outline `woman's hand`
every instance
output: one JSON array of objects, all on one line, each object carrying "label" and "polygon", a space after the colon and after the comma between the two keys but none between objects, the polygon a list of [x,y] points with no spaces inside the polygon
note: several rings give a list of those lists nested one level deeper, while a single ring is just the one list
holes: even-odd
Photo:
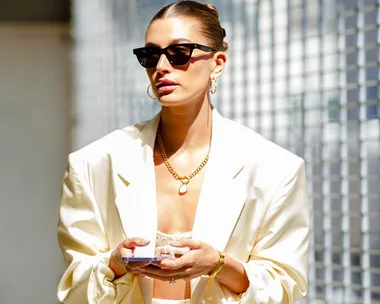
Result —
[{"label": "woman's hand", "polygon": [[143,268],[145,275],[154,279],[165,281],[176,280],[180,279],[189,280],[204,275],[208,275],[215,269],[219,262],[219,255],[218,251],[208,244],[198,241],[187,239],[182,241],[179,241],[169,244],[174,247],[186,247],[190,248],[190,251],[186,253],[179,258],[173,259],[166,259],[162,261],[157,265],[149,265]]},{"label": "woman's hand", "polygon": [[127,238],[114,249],[111,254],[109,265],[111,269],[115,274],[115,279],[120,277],[124,275],[129,272],[133,273],[134,275],[139,276],[141,271],[140,268],[148,265],[150,263],[132,262],[126,262],[121,259],[124,257],[134,257],[134,251],[136,247],[142,247],[148,245],[150,241],[139,238]]}]

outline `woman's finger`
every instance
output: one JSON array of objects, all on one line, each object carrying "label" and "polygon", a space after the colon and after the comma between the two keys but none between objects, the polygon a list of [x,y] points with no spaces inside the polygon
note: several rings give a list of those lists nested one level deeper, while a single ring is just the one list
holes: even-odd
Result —
[{"label": "woman's finger", "polygon": [[130,249],[123,247],[119,247],[118,254],[119,252],[120,258],[125,257],[133,257],[133,251]]},{"label": "woman's finger", "polygon": [[186,247],[192,250],[196,249],[200,249],[202,245],[202,244],[200,241],[191,239],[182,239],[184,240],[179,240],[171,242],[170,245],[174,247]]},{"label": "woman's finger", "polygon": [[135,270],[131,270],[130,273],[134,275],[136,277],[144,277],[146,276],[146,272],[144,271]]},{"label": "woman's finger", "polygon": [[124,240],[123,245],[124,248],[133,249],[136,247],[139,247],[148,245],[150,241],[143,238],[139,238],[137,237],[135,238],[126,238],[128,239]]},{"label": "woman's finger", "polygon": [[166,259],[162,261],[161,260],[160,266],[161,268],[169,270],[178,270],[184,268],[189,268],[193,265],[195,264],[195,258],[191,252],[185,254],[179,258],[175,259]]},{"label": "woman's finger", "polygon": [[143,268],[149,265],[149,263],[137,262],[125,262],[126,267],[131,269],[133,270]]}]

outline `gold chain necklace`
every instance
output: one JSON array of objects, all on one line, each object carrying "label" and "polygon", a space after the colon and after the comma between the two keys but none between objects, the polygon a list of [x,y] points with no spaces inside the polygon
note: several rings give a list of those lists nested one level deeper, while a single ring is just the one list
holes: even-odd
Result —
[{"label": "gold chain necklace", "polygon": [[176,180],[180,180],[182,184],[179,188],[179,194],[182,195],[186,194],[188,190],[187,185],[194,176],[198,174],[208,161],[209,157],[209,151],[207,154],[205,158],[202,162],[190,175],[186,176],[181,176],[174,170],[169,161],[166,154],[165,149],[163,145],[160,132],[158,130],[157,135],[157,139],[161,153],[162,156],[165,164],[170,173],[173,175]]}]

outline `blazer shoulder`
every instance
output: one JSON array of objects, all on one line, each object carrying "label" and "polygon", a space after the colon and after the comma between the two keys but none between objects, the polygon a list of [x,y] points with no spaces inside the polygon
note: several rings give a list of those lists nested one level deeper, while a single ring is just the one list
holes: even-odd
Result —
[{"label": "blazer shoulder", "polygon": [[282,168],[287,165],[291,167],[303,165],[304,161],[303,159],[292,152],[258,133],[252,129],[227,118],[224,118],[226,127],[231,131],[231,136],[236,142],[236,146],[240,148],[248,158],[256,163],[258,162],[269,165],[281,167]]},{"label": "blazer shoulder", "polygon": [[129,150],[133,149],[137,145],[141,142],[141,133],[142,129],[146,126],[149,120],[130,125],[125,127],[121,129],[117,129],[110,133],[69,154],[69,163],[73,164],[78,163],[88,162],[90,163],[98,160],[113,154],[121,148]]}]

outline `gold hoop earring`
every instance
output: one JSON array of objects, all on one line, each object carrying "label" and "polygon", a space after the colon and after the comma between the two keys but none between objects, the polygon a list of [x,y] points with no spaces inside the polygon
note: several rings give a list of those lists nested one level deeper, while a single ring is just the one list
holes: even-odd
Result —
[{"label": "gold hoop earring", "polygon": [[210,83],[210,90],[211,94],[215,94],[217,90],[217,85],[218,87],[217,82],[217,80],[216,79],[212,79]]},{"label": "gold hoop earring", "polygon": [[151,88],[151,84],[149,84],[147,88],[147,94],[149,97],[150,98],[153,100],[157,100],[157,98],[151,96],[150,92],[149,91],[150,86]]}]

